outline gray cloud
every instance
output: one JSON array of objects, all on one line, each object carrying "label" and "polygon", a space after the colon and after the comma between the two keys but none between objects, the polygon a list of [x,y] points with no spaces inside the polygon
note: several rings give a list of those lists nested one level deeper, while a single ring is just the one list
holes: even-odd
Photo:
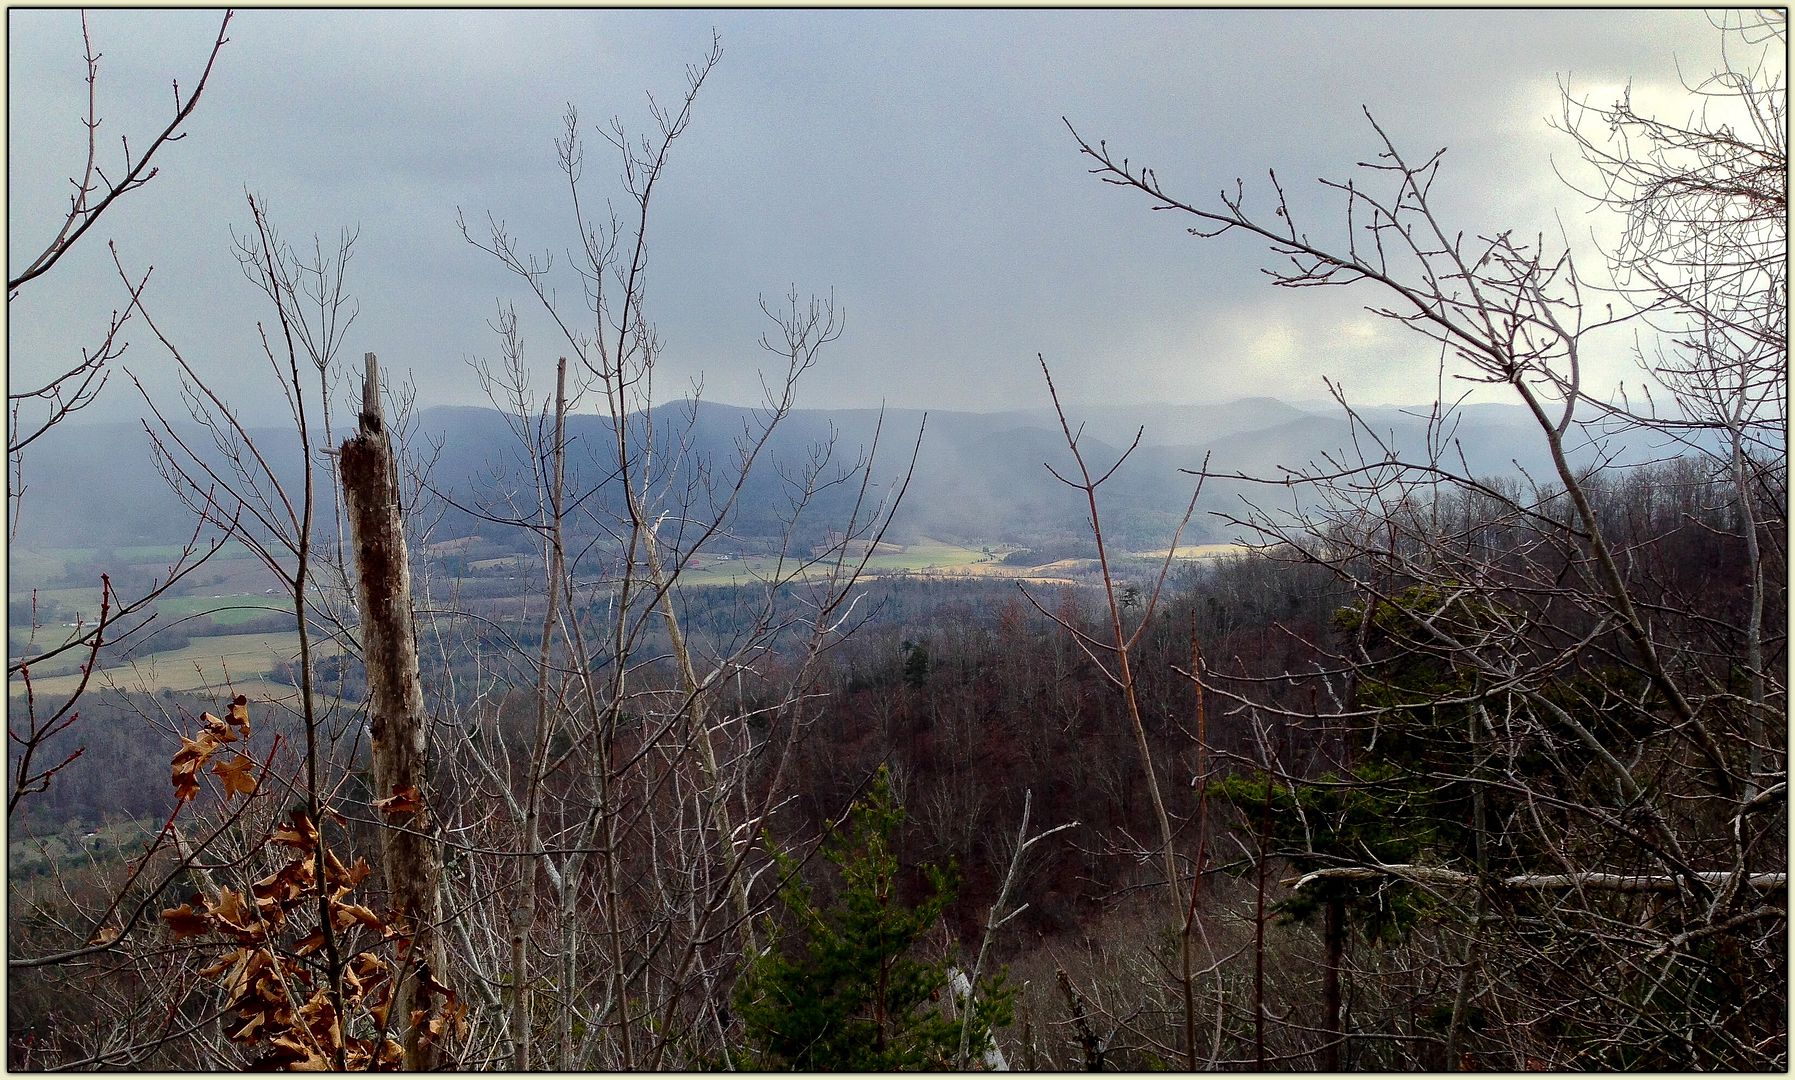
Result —
[{"label": "gray cloud", "polygon": [[[499,297],[523,299],[522,289],[455,232],[455,210],[499,216],[529,247],[560,252],[574,239],[550,144],[570,100],[590,127],[618,114],[636,130],[648,123],[644,89],[670,99],[716,27],[726,52],[673,159],[652,229],[651,311],[668,346],[660,386],[674,395],[702,372],[711,398],[747,401],[755,392],[757,296],[833,289],[849,327],[806,386],[803,404],[1000,408],[1041,403],[1034,353],[1046,353],[1070,397],[1114,402],[1193,401],[1260,393],[1317,399],[1330,371],[1369,401],[1414,401],[1432,392],[1433,355],[1426,345],[1367,322],[1353,296],[1274,292],[1257,272],[1262,252],[1242,237],[1198,243],[1174,221],[1087,176],[1059,117],[1156,166],[1167,182],[1197,198],[1275,166],[1320,234],[1332,205],[1308,181],[1343,174],[1374,149],[1361,104],[1417,152],[1450,146],[1441,203],[1466,229],[1589,227],[1548,161],[1569,151],[1545,126],[1560,76],[1608,92],[1628,80],[1660,89],[1714,64],[1714,33],[1691,11],[587,12],[251,11],[242,11],[188,139],[166,150],[162,174],[105,222],[128,267],[156,266],[151,307],[191,360],[252,414],[273,404],[253,328],[263,312],[230,255],[230,228],[247,222],[244,189],[264,195],[290,238],[361,226],[351,283],[363,306],[348,346],[415,370],[427,403],[479,400],[465,360],[497,353],[487,322]],[[71,11],[11,12],[10,257],[16,262],[51,231],[82,153],[80,23]],[[193,78],[217,21],[210,13],[101,11],[89,16],[102,61],[103,134],[142,143],[167,116],[169,77]],[[102,243],[90,242],[11,305],[8,343],[15,384],[65,366],[123,296]],[[138,333],[128,364],[166,393],[168,365]],[[604,195],[615,166],[595,137],[586,169],[593,198]],[[528,320],[527,344],[545,370],[559,350],[542,319]],[[134,404],[118,384],[106,391],[116,409]]]}]

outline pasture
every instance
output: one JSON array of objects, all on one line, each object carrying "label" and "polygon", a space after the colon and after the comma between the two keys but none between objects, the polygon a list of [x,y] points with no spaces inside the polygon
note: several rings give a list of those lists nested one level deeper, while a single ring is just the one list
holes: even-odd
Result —
[{"label": "pasture", "polygon": [[[90,689],[112,688],[139,692],[178,691],[246,693],[255,698],[278,697],[293,693],[292,687],[268,681],[278,663],[297,660],[298,642],[297,633],[262,633],[211,636],[197,639],[179,649],[152,653],[138,652],[108,661],[90,683]],[[74,692],[81,678],[77,673],[31,679],[33,690],[39,695],[60,696]],[[333,655],[338,647],[326,638],[313,641],[314,656]],[[13,679],[8,686],[14,695],[23,693],[22,682]]]},{"label": "pasture", "polygon": [[244,593],[232,595],[208,594],[158,598],[156,606],[162,617],[158,622],[168,624],[193,616],[209,616],[219,627],[229,627],[264,618],[272,614],[286,614],[291,618],[292,602],[278,595]]},{"label": "pasture", "polygon": [[[1207,544],[1184,544],[1179,546],[1174,557],[1179,560],[1193,560],[1218,559],[1245,553],[1251,549],[1248,545],[1233,543],[1209,543]],[[1152,560],[1162,560],[1166,558],[1168,549],[1161,549],[1128,553],[1131,557]]]},{"label": "pasture", "polygon": [[[797,574],[799,580],[823,578],[834,570],[836,557],[819,558],[810,554],[795,553],[782,558],[759,555],[727,557],[701,555],[692,561],[681,575],[681,584],[688,586],[715,585],[744,585]],[[925,574],[961,570],[989,561],[979,549],[927,540],[907,545],[895,545],[899,550],[880,550],[867,559],[865,573],[871,577],[900,573]],[[843,570],[850,570],[860,562],[857,556],[842,559]]]}]

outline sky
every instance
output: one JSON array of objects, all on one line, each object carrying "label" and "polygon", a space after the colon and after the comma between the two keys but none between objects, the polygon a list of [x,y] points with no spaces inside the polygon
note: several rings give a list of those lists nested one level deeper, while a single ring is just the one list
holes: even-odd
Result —
[{"label": "sky", "polygon": [[[588,138],[583,195],[588,210],[620,195],[617,161],[596,131],[614,115],[632,132],[649,130],[648,92],[672,102],[716,33],[723,52],[670,159],[649,221],[647,310],[663,345],[657,397],[683,396],[699,379],[710,400],[750,404],[759,398],[761,299],[832,294],[846,325],[799,389],[802,407],[898,406],[986,411],[1047,405],[1035,355],[1045,355],[1067,400],[1108,404],[1193,403],[1263,395],[1321,401],[1327,374],[1361,404],[1412,404],[1435,396],[1437,348],[1365,313],[1371,291],[1274,289],[1263,247],[1240,235],[1201,241],[1139,194],[1099,183],[1061,120],[1154,168],[1169,189],[1205,201],[1240,178],[1260,206],[1273,168],[1314,237],[1341,235],[1340,203],[1314,181],[1344,177],[1379,148],[1363,109],[1416,157],[1447,148],[1435,196],[1452,228],[1566,235],[1578,250],[1615,227],[1558,177],[1577,170],[1575,148],[1546,122],[1561,113],[1559,85],[1606,105],[1631,83],[1635,103],[1681,120],[1692,106],[1679,84],[1718,65],[1719,37],[1699,10],[577,11],[241,10],[185,139],[162,150],[158,177],[120,202],[51,273],[23,287],[8,308],[9,379],[15,389],[73,365],[124,298],[105,240],[135,274],[154,267],[145,301],[163,331],[219,393],[250,419],[283,413],[255,328],[272,314],[231,253],[254,192],[289,240],[360,229],[346,284],[361,305],[343,354],[379,353],[384,369],[410,372],[423,405],[485,403],[471,364],[500,356],[491,322],[500,302],[516,303],[537,385],[549,384],[562,345],[518,278],[461,237],[456,218],[502,220],[524,249],[564,256],[579,239],[552,143],[572,102]],[[82,38],[75,10],[8,12],[8,254],[15,271],[53,236],[85,152]],[[191,86],[217,33],[217,12],[99,10],[88,18],[100,65],[101,162],[117,167],[121,134],[141,148],[171,115],[170,80]],[[138,326],[122,363],[164,402],[174,393],[170,357]],[[95,415],[134,417],[143,406],[129,382],[114,376]],[[1620,337],[1591,363],[1597,379],[1628,375]]]}]

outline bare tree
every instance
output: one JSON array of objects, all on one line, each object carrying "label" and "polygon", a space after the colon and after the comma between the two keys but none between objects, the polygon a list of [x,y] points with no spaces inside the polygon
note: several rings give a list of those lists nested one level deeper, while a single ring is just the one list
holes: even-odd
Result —
[{"label": "bare tree", "polygon": [[196,107],[224,44],[232,12],[227,11],[220,25],[219,32],[199,78],[183,101],[178,79],[174,83],[174,115],[140,155],[133,156],[127,138],[121,137],[123,151],[122,172],[115,171],[116,180],[108,178],[100,161],[98,134],[103,119],[97,114],[96,101],[100,54],[94,50],[84,13],[81,20],[87,70],[88,100],[84,123],[87,133],[87,155],[80,180],[70,180],[75,189],[70,198],[70,209],[55,235],[21,272],[8,278],[9,299],[15,296],[20,286],[48,272],[118,199],[149,182],[158,172],[151,162],[162,146],[185,137],[181,129]]},{"label": "bare tree", "polygon": [[1162,790],[1161,774],[1164,767],[1149,742],[1136,672],[1138,645],[1151,627],[1184,530],[1193,515],[1202,487],[1200,479],[1172,537],[1134,629],[1127,629],[1124,612],[1140,603],[1139,589],[1119,583],[1111,567],[1111,554],[1103,535],[1097,490],[1120,468],[1139,445],[1143,431],[1138,431],[1128,449],[1100,475],[1095,475],[1080,446],[1082,427],[1075,431],[1061,403],[1044,359],[1041,366],[1077,475],[1071,479],[1047,464],[1054,477],[1082,494],[1096,547],[1109,632],[1106,640],[1093,637],[1047,609],[1023,586],[1023,592],[1034,606],[1072,636],[1080,648],[1122,696],[1159,833],[1156,856],[1161,862],[1169,908],[1169,925],[1177,927],[1179,960],[1178,981],[1182,997],[1184,1062],[1188,1069],[1198,1068],[1195,949],[1202,928],[1196,917],[1195,899],[1201,874],[1194,875],[1186,889],[1172,811]]},{"label": "bare tree", "polygon": [[[760,839],[788,794],[788,753],[824,706],[813,689],[819,662],[857,623],[855,585],[895,509],[908,471],[887,498],[874,491],[877,444],[850,461],[825,443],[798,462],[769,461],[773,434],[795,406],[797,384],[843,327],[832,300],[762,305],[774,326],[760,341],[772,361],[763,399],[723,454],[694,442],[702,404],[660,405],[653,385],[662,345],[646,312],[647,231],[655,192],[719,51],[713,44],[673,108],[653,104],[654,134],[634,140],[618,121],[603,133],[620,162],[624,212],[598,217],[587,209],[583,131],[571,107],[555,150],[581,235],[562,261],[528,254],[496,220],[463,235],[522,279],[564,349],[552,395],[533,396],[518,315],[507,305],[497,319],[503,363],[482,373],[522,449],[528,474],[508,502],[466,508],[485,520],[529,531],[540,548],[543,592],[504,618],[519,629],[507,648],[462,641],[452,615],[437,622],[436,647],[482,675],[445,704],[456,786],[465,792],[444,832],[466,838],[468,871],[491,887],[464,904],[458,931],[471,977],[492,987],[471,1025],[489,1039],[475,1052],[518,1068],[669,1068],[729,1057],[729,992],[773,889]],[[736,586],[741,603],[728,631],[694,632],[683,614],[688,579],[718,546],[760,551]],[[782,537],[738,532],[739,511],[752,477],[776,475],[787,501]],[[596,402],[597,445],[576,457],[569,426],[583,403]],[[822,495],[841,491],[847,510],[826,533],[809,525]],[[576,279],[584,309],[560,301],[555,274]]]},{"label": "bare tree", "polygon": [[[395,1000],[408,1020],[411,1006],[394,990],[422,965],[401,949],[399,977],[373,977],[391,966],[376,954],[398,940],[423,938],[414,924],[398,930],[348,896],[367,874],[336,854],[353,847],[341,806],[362,727],[344,701],[316,692],[313,675],[321,637],[350,650],[360,643],[341,619],[340,565],[321,584],[316,570],[330,559],[313,541],[318,529],[320,432],[315,418],[329,406],[324,384],[314,392],[295,325],[306,316],[303,292],[284,287],[283,249],[261,201],[251,196],[251,229],[237,252],[249,278],[272,302],[271,322],[258,327],[270,373],[290,408],[297,454],[288,455],[246,426],[239,413],[213,391],[183,350],[164,335],[141,294],[130,312],[156,339],[183,379],[181,403],[193,424],[182,424],[145,391],[146,425],[157,466],[200,525],[245,546],[282,583],[297,637],[296,697],[272,717],[275,736],[267,750],[223,747],[250,738],[250,701],[239,693],[224,720],[208,715],[191,735],[183,718],[171,719],[181,747],[172,755],[176,807],[111,899],[101,902],[83,947],[45,956],[9,957],[10,968],[34,969],[66,958],[100,957],[110,970],[82,977],[84,993],[117,996],[109,1008],[119,1021],[76,1042],[94,1063],[182,1062],[192,1067],[238,1067],[245,1047],[262,1047],[257,1063],[345,1067],[403,1056],[374,1017],[390,1013]],[[454,999],[433,975],[419,975],[440,996],[422,1004],[432,1048],[454,1027]],[[198,1009],[206,1019],[146,1043],[144,1013],[189,1014]],[[154,902],[183,877],[201,889],[190,903],[158,912]],[[210,763],[220,785],[220,804],[200,810],[201,769]],[[313,302],[325,307],[344,294],[337,259]],[[376,803],[360,818],[386,825],[400,808]],[[304,924],[313,932],[283,944],[281,937]],[[217,956],[217,936],[234,940],[235,950]],[[275,984],[251,975],[271,964]],[[279,809],[279,793],[291,800],[292,813]]]},{"label": "bare tree", "polygon": [[[79,722],[79,702],[117,645],[152,623],[155,601],[219,549],[197,529],[157,581],[136,595],[118,596],[108,575],[101,574],[99,616],[60,640],[38,644],[35,624],[28,655],[8,658],[7,683],[20,683],[27,703],[22,725],[9,718],[9,741],[19,749],[16,767],[9,770],[8,816],[26,796],[44,790],[56,774],[83,751],[78,748],[51,761],[42,756],[55,737]],[[182,129],[197,105],[224,45],[232,13],[226,11],[200,77],[183,98],[178,79],[174,84],[174,116],[141,153],[133,156],[128,139],[121,136],[123,159],[109,178],[100,147],[101,117],[96,109],[101,54],[94,48],[85,13],[81,17],[88,94],[83,123],[86,133],[86,155],[79,179],[73,179],[68,212],[45,247],[8,283],[8,310],[11,317],[22,287],[48,274],[65,254],[124,196],[148,183],[158,172],[152,161],[163,147],[186,136]],[[150,273],[128,276],[118,264],[127,299],[122,311],[114,310],[94,346],[66,371],[31,389],[8,390],[7,479],[8,536],[17,540],[25,483],[24,453],[73,414],[94,402],[109,376],[108,365],[122,356],[128,344],[123,334],[148,284]],[[84,656],[76,689],[58,702],[41,701],[31,685],[31,669],[66,655]]]},{"label": "bare tree", "polygon": [[[1746,785],[1755,794],[1765,762],[1764,724],[1774,722],[1764,670],[1765,563],[1760,545],[1759,503],[1787,480],[1777,475],[1787,452],[1787,142],[1786,79],[1787,13],[1725,12],[1714,17],[1729,55],[1723,69],[1688,89],[1702,102],[1699,114],[1680,125],[1640,114],[1627,96],[1605,108],[1565,93],[1561,127],[1602,181],[1586,195],[1623,216],[1622,240],[1607,254],[1615,292],[1654,331],[1637,351],[1645,375],[1646,401],[1612,409],[1615,417],[1630,425],[1668,432],[1690,451],[1711,458],[1731,479],[1738,532],[1747,545],[1749,610],[1743,625],[1749,706],[1755,717]],[[1669,394],[1668,410],[1652,409],[1654,384]],[[1772,504],[1772,514],[1784,518],[1782,505]]]},{"label": "bare tree", "polygon": [[[151,163],[163,147],[185,137],[182,128],[197,106],[225,43],[232,12],[226,11],[202,73],[184,99],[178,79],[174,82],[174,116],[141,153],[133,155],[128,137],[121,136],[122,160],[109,179],[101,154],[99,133],[103,120],[96,109],[101,55],[94,47],[85,12],[80,16],[88,92],[83,126],[86,132],[86,155],[79,179],[73,179],[68,211],[51,239],[7,284],[9,311],[24,285],[50,272],[60,260],[120,199],[154,179],[159,169]],[[131,303],[122,315],[115,312],[95,348],[84,351],[80,362],[41,386],[21,391],[8,390],[9,518],[15,518],[22,489],[22,451],[69,415],[89,405],[105,385],[108,364],[122,354],[125,344],[119,334],[130,317]],[[147,271],[135,282],[125,282],[130,302],[134,303],[149,279]],[[23,421],[22,412],[28,405],[43,415]],[[8,532],[16,535],[16,520]]]},{"label": "bare tree", "polygon": [[[1444,152],[1410,159],[1371,121],[1380,151],[1353,179],[1323,182],[1344,200],[1344,232],[1319,240],[1299,225],[1274,173],[1262,210],[1239,183],[1209,203],[1176,196],[1155,172],[1074,133],[1095,174],[1193,222],[1192,235],[1252,234],[1282,260],[1268,273],[1283,288],[1352,287],[1381,293],[1368,309],[1415,331],[1439,348],[1443,376],[1507,390],[1529,413],[1552,464],[1551,476],[1513,485],[1472,474],[1455,439],[1456,402],[1443,399],[1428,418],[1422,454],[1406,453],[1343,400],[1355,447],[1266,483],[1295,493],[1287,510],[1250,502],[1222,519],[1259,537],[1268,554],[1329,569],[1357,596],[1317,670],[1253,681],[1197,665],[1189,673],[1213,700],[1334,733],[1326,762],[1310,769],[1273,765],[1266,788],[1287,787],[1290,807],[1337,805],[1329,818],[1291,822],[1304,865],[1319,866],[1292,887],[1364,881],[1386,905],[1407,889],[1431,895],[1441,915],[1425,936],[1461,976],[1448,1045],[1470,1060],[1510,1063],[1679,1062],[1731,1068],[1782,1068],[1787,1051],[1781,992],[1749,974],[1786,965],[1783,830],[1786,782],[1782,640],[1766,634],[1766,611],[1785,607],[1778,536],[1784,516],[1786,166],[1778,49],[1758,67],[1731,67],[1709,83],[1752,119],[1748,127],[1663,124],[1636,116],[1626,102],[1597,114],[1625,144],[1576,134],[1585,106],[1567,105],[1567,126],[1606,179],[1600,195],[1628,215],[1613,286],[1581,277],[1568,251],[1501,231],[1465,233],[1441,220],[1431,200]],[[1680,474],[1667,465],[1622,479],[1602,430],[1618,420],[1698,446],[1731,490],[1732,515],[1719,515],[1663,486]],[[1587,385],[1584,357],[1595,340],[1632,329],[1668,409],[1636,409]],[[1667,561],[1693,529],[1721,541],[1742,611],[1680,581]],[[1429,849],[1426,865],[1378,855],[1427,834],[1461,796],[1472,820]],[[1619,512],[1620,484],[1690,508],[1666,530]],[[1382,819],[1389,841],[1323,842],[1348,824],[1352,805],[1407,807]],[[1473,1034],[1461,1024],[1468,1003],[1506,1018]],[[1612,286],[1632,308],[1599,315],[1589,295]],[[1777,15],[1730,31],[1782,35]]]}]

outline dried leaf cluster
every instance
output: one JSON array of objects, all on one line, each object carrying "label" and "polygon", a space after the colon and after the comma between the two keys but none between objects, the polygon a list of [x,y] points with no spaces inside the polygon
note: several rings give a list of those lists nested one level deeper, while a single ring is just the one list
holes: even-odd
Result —
[{"label": "dried leaf cluster", "polygon": [[[331,850],[309,813],[299,807],[269,832],[267,848],[292,852],[277,868],[242,890],[222,886],[160,913],[172,939],[214,937],[224,949],[199,975],[216,981],[222,991],[228,1038],[256,1052],[248,1067],[308,1071],[338,1069],[397,1069],[402,1062],[401,1027],[389,1015],[394,990],[406,968],[413,965],[411,931],[401,919],[350,899],[371,874],[371,866],[359,856],[348,866]],[[200,732],[184,740],[171,765],[176,796],[184,803],[198,796],[199,772],[220,748],[251,733],[246,698],[238,696],[223,719],[205,712]],[[417,972],[420,991],[410,1018],[426,1044],[466,1033],[465,1005],[426,968]],[[213,764],[226,800],[253,796],[259,787],[254,758],[236,751]],[[404,792],[380,804],[405,804]],[[330,976],[340,970],[340,985]]]}]

